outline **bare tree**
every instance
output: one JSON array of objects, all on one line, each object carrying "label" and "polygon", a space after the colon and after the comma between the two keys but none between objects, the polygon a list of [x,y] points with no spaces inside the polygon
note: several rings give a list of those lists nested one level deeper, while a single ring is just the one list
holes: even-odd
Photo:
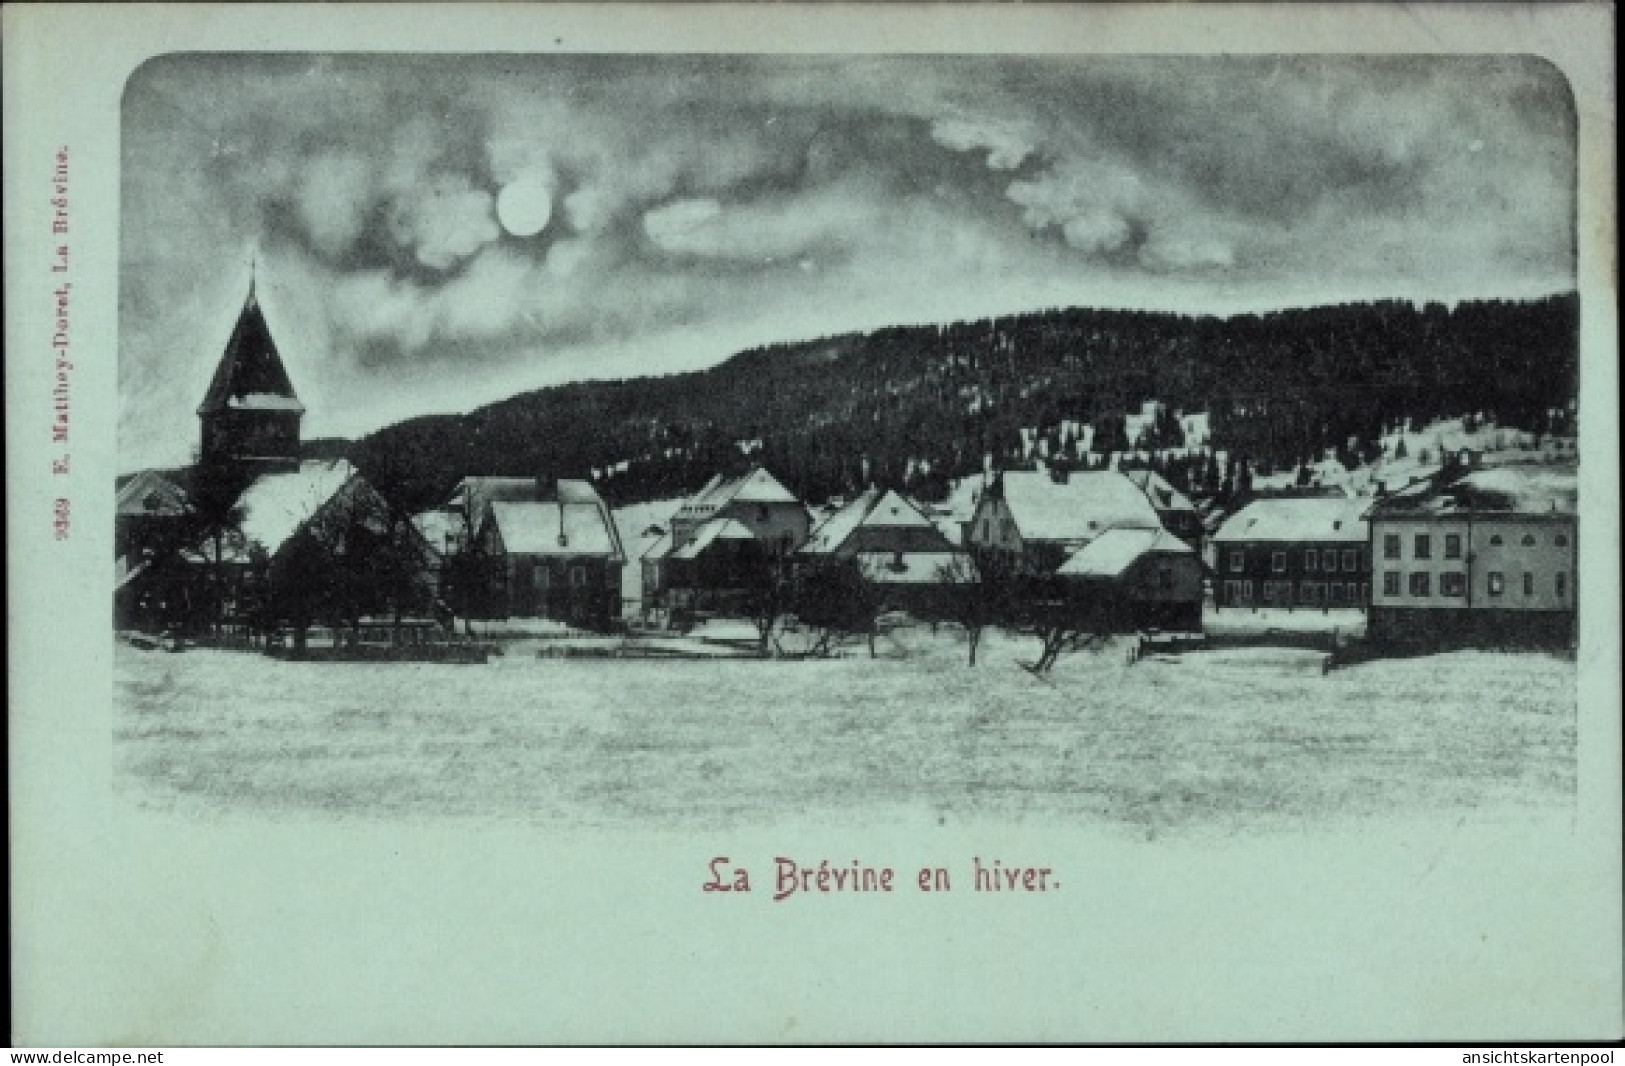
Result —
[{"label": "bare tree", "polygon": [[979,647],[986,627],[998,623],[1003,612],[1002,605],[1007,592],[1009,562],[1003,553],[982,549],[972,552],[956,554],[951,561],[940,566],[935,575],[939,591],[936,600],[939,614],[962,628],[966,634],[968,665],[976,666]]},{"label": "bare tree", "polygon": [[824,557],[803,565],[796,577],[794,611],[799,622],[815,630],[818,635],[811,649],[812,654],[826,655],[833,644],[844,637],[860,634],[868,637],[870,656],[874,657],[874,638],[879,607],[872,584],[865,576],[856,560]]},{"label": "bare tree", "polygon": [[793,609],[795,591],[790,561],[785,555],[775,550],[763,550],[760,556],[742,568],[745,581],[744,610],[757,632],[759,654],[766,657],[769,653],[773,634],[786,614]]},{"label": "bare tree", "polygon": [[1006,605],[1007,624],[1015,632],[1036,637],[1040,643],[1040,656],[1028,669],[1039,675],[1047,673],[1063,653],[1071,651],[1100,648],[1110,640],[1118,613],[1111,597],[1096,592],[1085,594],[1064,579],[1049,574],[1021,577],[1013,583]]}]

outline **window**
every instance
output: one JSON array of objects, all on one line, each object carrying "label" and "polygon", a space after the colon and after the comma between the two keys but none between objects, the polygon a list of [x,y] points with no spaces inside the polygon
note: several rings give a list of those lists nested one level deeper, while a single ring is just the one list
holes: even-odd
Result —
[{"label": "window", "polygon": [[570,583],[572,587],[584,587],[587,583],[587,573],[584,567],[576,566],[571,568],[570,573]]},{"label": "window", "polygon": [[767,505],[762,504],[757,506],[757,519],[758,523],[766,523],[769,519],[769,509]]},{"label": "window", "polygon": [[1317,570],[1318,552],[1312,548],[1304,552],[1304,568],[1306,572],[1313,572]]},{"label": "window", "polygon": [[1286,553],[1279,551],[1272,553],[1272,570],[1277,573],[1286,571]]},{"label": "window", "polygon": [[1526,597],[1534,595],[1534,573],[1525,571],[1523,575],[1523,593]]},{"label": "window", "polygon": [[1391,571],[1383,573],[1383,592],[1385,596],[1398,596],[1400,593],[1400,573]]},{"label": "window", "polygon": [[1164,566],[1158,568],[1157,575],[1157,586],[1161,589],[1170,591],[1173,587],[1173,574],[1171,568]]},{"label": "window", "polygon": [[1240,583],[1241,599],[1241,603],[1251,603],[1253,600],[1253,581],[1244,581]]},{"label": "window", "polygon": [[1345,549],[1342,553],[1342,567],[1345,572],[1354,573],[1358,569],[1357,554],[1357,550],[1353,549]]},{"label": "window", "polygon": [[1558,598],[1562,598],[1566,597],[1567,587],[1566,574],[1560,572],[1555,575],[1555,582],[1556,594]]},{"label": "window", "polygon": [[1452,597],[1460,597],[1465,596],[1466,586],[1465,574],[1458,572],[1448,572],[1441,575],[1440,586],[1440,595]]},{"label": "window", "polygon": [[1401,558],[1401,537],[1396,534],[1385,534],[1383,540],[1383,558],[1392,560]]},{"label": "window", "polygon": [[1448,559],[1460,559],[1462,555],[1462,539],[1460,534],[1446,534],[1445,538],[1444,557]]},{"label": "window", "polygon": [[1323,554],[1323,569],[1328,573],[1337,571],[1337,551],[1334,549],[1328,549]]},{"label": "window", "polygon": [[1560,547],[1567,547],[1569,542],[1567,536],[1563,534],[1559,534],[1555,536],[1554,541],[1555,546]]},{"label": "window", "polygon": [[1525,534],[1521,542],[1522,546],[1528,547],[1532,547],[1536,545],[1536,537],[1532,534]]},{"label": "window", "polygon": [[1489,572],[1487,575],[1487,589],[1490,596],[1499,596],[1503,594],[1505,585],[1504,574],[1500,572]]},{"label": "window", "polygon": [[1416,534],[1414,540],[1414,557],[1418,559],[1427,559],[1431,558],[1431,536],[1428,534]]},{"label": "window", "polygon": [[1428,597],[1430,593],[1430,574],[1426,572],[1416,572],[1409,575],[1409,592],[1412,597]]},{"label": "window", "polygon": [[1344,586],[1340,583],[1332,583],[1330,587],[1330,603],[1335,604],[1342,604],[1344,600]]},{"label": "window", "polygon": [[1229,567],[1232,572],[1240,572],[1244,570],[1245,558],[1245,552],[1237,550],[1230,552],[1229,558]]},{"label": "window", "polygon": [[546,564],[539,564],[532,569],[531,575],[533,588],[540,590],[545,590],[549,588],[551,583],[551,576],[550,571]]},{"label": "window", "polygon": [[1495,534],[1490,537],[1489,542],[1490,546],[1501,546],[1504,542],[1503,537],[1499,534]]},{"label": "window", "polygon": [[1225,596],[1226,602],[1232,605],[1239,603],[1241,600],[1241,593],[1242,581],[1225,581]]}]

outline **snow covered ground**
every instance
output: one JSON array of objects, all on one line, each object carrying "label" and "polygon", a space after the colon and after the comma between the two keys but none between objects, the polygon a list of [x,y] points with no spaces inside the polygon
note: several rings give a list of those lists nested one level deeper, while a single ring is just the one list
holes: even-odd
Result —
[{"label": "snow covered ground", "polygon": [[725,826],[766,822],[794,814],[851,821],[900,813],[939,819],[1057,820],[1132,833],[1288,830],[1325,820],[1458,811],[1493,820],[1518,807],[1566,806],[1575,789],[1575,666],[1561,657],[1467,652],[1364,664],[1321,676],[1319,653],[1275,648],[1217,650],[1128,662],[1124,645],[1066,655],[1047,679],[1017,667],[1037,651],[1031,642],[989,632],[977,667],[967,667],[961,635],[919,627],[882,636],[873,660],[861,644],[832,661],[623,661],[540,659],[516,649],[488,665],[292,663],[228,651],[149,652],[121,646],[116,651],[115,756],[119,788],[140,805],[189,813],[242,809],[373,817],[471,816],[559,825]]}]

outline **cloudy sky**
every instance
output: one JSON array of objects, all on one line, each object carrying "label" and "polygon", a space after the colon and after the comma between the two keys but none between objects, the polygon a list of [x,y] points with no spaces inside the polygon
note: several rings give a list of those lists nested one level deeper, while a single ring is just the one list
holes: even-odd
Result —
[{"label": "cloudy sky", "polygon": [[1370,296],[1423,298],[1538,294],[1573,287],[1574,118],[1561,76],[1526,59],[503,56],[480,57],[176,55],[151,62],[131,76],[123,107],[120,467],[185,461],[196,436],[194,412],[256,268],[260,298],[306,408],[305,436],[356,435],[414,414],[459,411],[547,383],[696,369],[761,341],[1066,305],[1174,308],[1222,313]]}]

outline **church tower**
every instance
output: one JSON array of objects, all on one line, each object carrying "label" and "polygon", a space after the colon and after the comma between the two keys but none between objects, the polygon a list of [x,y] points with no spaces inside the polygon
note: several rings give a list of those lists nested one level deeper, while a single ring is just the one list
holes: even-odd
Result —
[{"label": "church tower", "polygon": [[305,408],[298,400],[258,302],[252,277],[247,298],[198,413],[201,421],[201,460],[205,465],[234,464],[259,473],[296,469],[299,463],[300,423]]}]

